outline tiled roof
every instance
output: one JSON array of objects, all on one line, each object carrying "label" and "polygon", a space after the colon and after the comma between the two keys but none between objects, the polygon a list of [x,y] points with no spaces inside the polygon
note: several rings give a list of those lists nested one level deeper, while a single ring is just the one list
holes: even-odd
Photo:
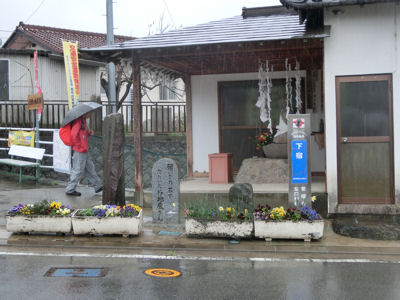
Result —
[{"label": "tiled roof", "polygon": [[291,39],[298,39],[312,37],[318,38],[328,36],[324,30],[310,34],[307,30],[305,24],[299,24],[299,18],[297,12],[285,9],[281,6],[276,7],[267,7],[261,8],[263,14],[256,14],[247,10],[243,15],[210,22],[190,27],[182,28],[161,34],[140,38],[134,40],[121,43],[115,43],[110,46],[93,47],[92,49],[82,49],[85,47],[80,47],[84,52],[97,51],[110,51],[172,47],[219,44],[226,43],[264,41]]},{"label": "tiled roof", "polygon": [[[13,42],[21,35],[30,41],[56,54],[63,54],[62,45],[62,40],[74,41],[78,41],[78,47],[83,48],[98,47],[106,45],[106,34],[89,32],[42,26],[25,24],[21,21],[13,33],[8,40],[4,43],[3,48],[20,49],[18,45],[13,45]],[[114,35],[115,44],[134,39],[133,37],[126,36]]]},{"label": "tiled roof", "polygon": [[297,9],[310,9],[326,7],[340,6],[349,5],[360,5],[376,3],[393,2],[398,0],[279,0],[285,6]]}]

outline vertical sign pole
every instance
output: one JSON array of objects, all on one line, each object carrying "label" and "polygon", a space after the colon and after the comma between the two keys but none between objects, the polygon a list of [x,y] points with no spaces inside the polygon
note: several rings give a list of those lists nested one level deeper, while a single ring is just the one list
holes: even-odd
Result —
[{"label": "vertical sign pole", "polygon": [[310,114],[290,114],[288,117],[288,143],[289,179],[289,207],[293,207],[311,206],[311,180],[310,147],[310,137],[311,133]]},{"label": "vertical sign pole", "polygon": [[36,131],[35,142],[35,147],[40,148],[40,138],[39,134],[40,134],[39,128],[40,114],[39,115],[38,110],[35,110],[36,122],[36,129],[35,127]]}]

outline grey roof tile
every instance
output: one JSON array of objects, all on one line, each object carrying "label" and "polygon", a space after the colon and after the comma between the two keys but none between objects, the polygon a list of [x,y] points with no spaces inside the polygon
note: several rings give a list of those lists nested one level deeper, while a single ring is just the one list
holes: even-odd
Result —
[{"label": "grey roof tile", "polygon": [[[306,29],[305,24],[299,24],[299,18],[296,12],[288,10],[283,11],[282,6],[268,8],[269,13],[266,15],[247,17],[237,16],[170,31],[165,33],[141,38],[121,43],[116,43],[110,46],[105,46],[82,50],[89,51],[113,51],[118,50],[143,49],[188,46],[241,42],[247,42],[303,38],[308,36]],[[315,37],[323,37],[323,31],[321,35]]]}]

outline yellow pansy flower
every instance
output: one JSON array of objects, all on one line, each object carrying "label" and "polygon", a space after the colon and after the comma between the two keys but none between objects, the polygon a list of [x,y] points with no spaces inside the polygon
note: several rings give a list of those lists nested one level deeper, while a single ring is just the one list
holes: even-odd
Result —
[{"label": "yellow pansy flower", "polygon": [[53,209],[59,209],[61,206],[61,202],[56,202],[54,201],[50,204],[50,208]]}]

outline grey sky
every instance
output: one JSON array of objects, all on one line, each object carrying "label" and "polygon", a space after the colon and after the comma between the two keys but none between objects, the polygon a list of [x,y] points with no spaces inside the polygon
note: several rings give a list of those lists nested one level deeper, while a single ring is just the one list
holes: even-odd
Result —
[{"label": "grey sky", "polygon": [[[115,34],[129,35],[137,37],[146,36],[148,32],[149,24],[160,19],[160,15],[164,15],[165,24],[170,24],[176,27],[193,25],[242,14],[241,13],[242,6],[251,7],[280,5],[279,0],[208,0],[194,1],[188,0],[184,1],[180,0],[114,0],[114,20]],[[106,0],[0,0],[0,38],[4,43],[20,21],[29,24],[105,33],[106,29]]]}]

